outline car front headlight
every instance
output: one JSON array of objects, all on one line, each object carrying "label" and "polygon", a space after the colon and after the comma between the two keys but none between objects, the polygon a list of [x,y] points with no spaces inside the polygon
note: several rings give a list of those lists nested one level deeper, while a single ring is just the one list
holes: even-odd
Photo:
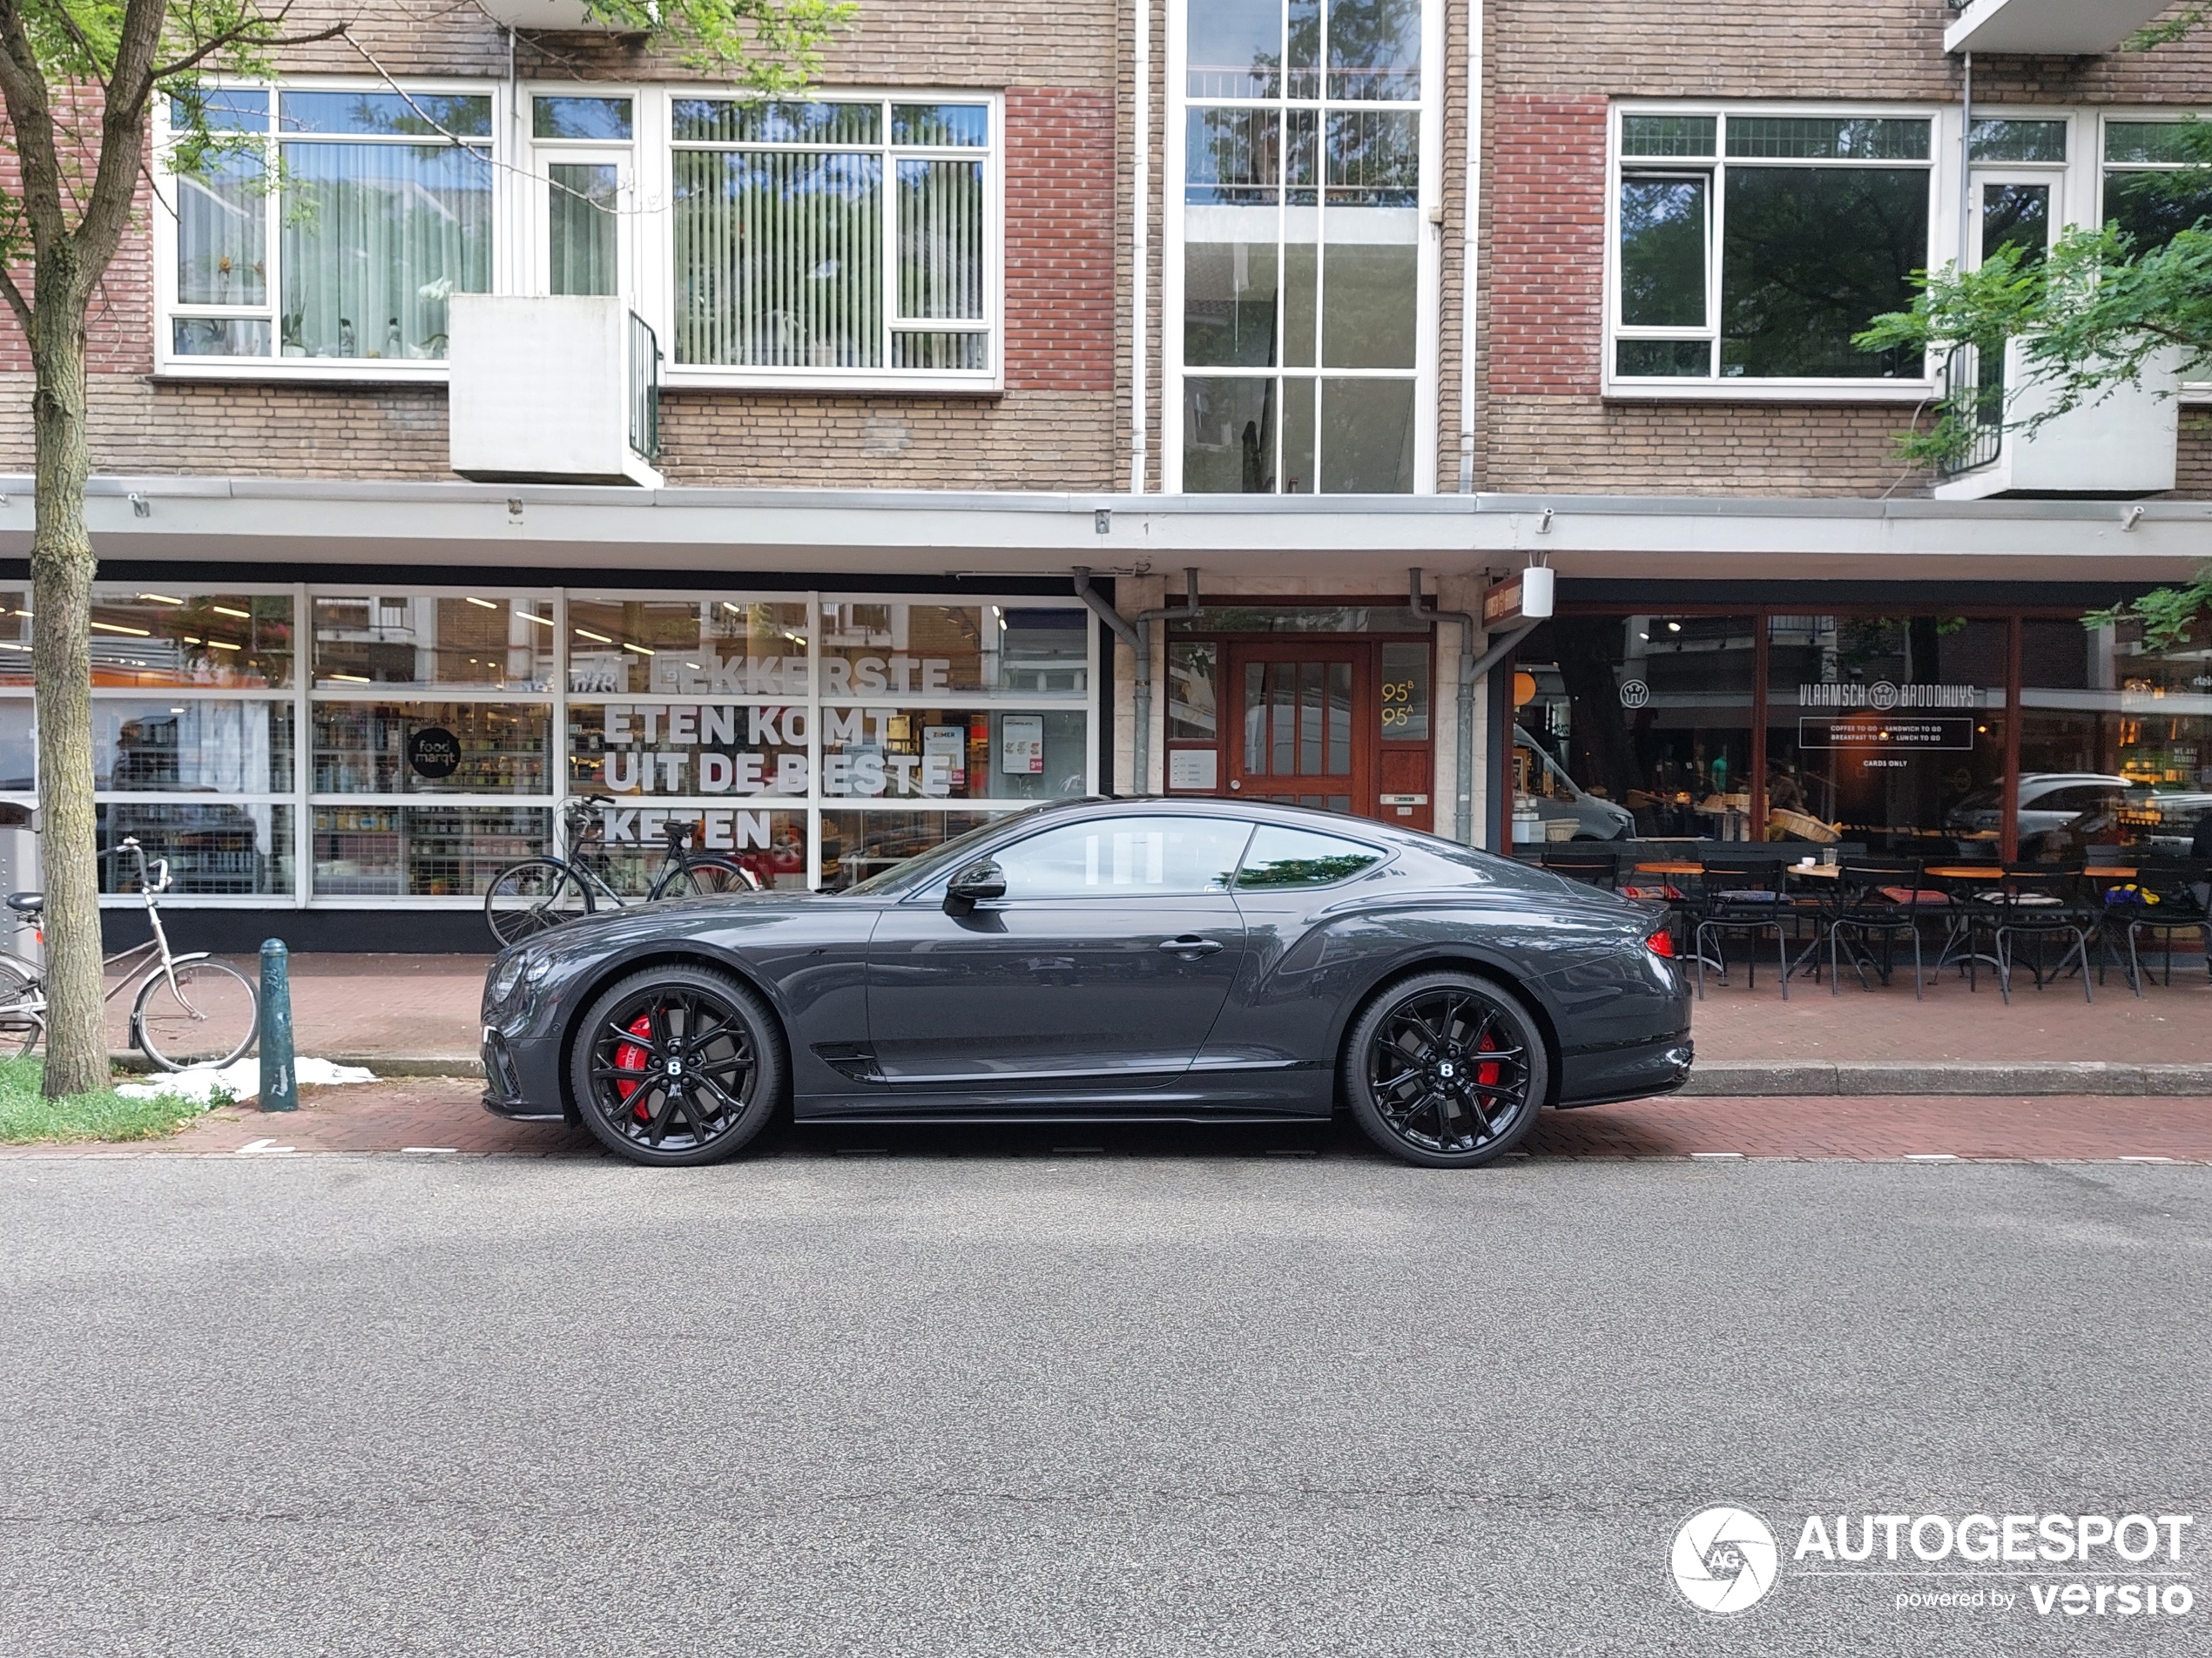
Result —
[{"label": "car front headlight", "polygon": [[485,1001],[487,1008],[499,1007],[507,1001],[522,980],[526,963],[523,954],[517,952],[507,956],[496,964],[486,990]]}]

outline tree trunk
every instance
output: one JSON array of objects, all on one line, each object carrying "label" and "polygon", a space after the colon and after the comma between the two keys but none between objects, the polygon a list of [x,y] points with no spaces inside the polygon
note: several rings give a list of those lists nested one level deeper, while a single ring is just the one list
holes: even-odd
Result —
[{"label": "tree trunk", "polygon": [[96,559],[84,522],[84,502],[91,462],[86,420],[85,308],[73,275],[41,261],[33,330],[36,526],[30,561],[33,586],[33,655],[39,743],[39,787],[48,996],[44,1094],[57,1096],[106,1088],[111,1080],[104,1030],[103,982],[90,691],[89,609]]}]

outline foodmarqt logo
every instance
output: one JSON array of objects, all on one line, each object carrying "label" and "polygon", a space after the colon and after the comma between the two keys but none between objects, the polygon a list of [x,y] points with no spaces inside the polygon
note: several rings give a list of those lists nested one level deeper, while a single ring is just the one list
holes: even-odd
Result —
[{"label": "foodmarqt logo", "polygon": [[1778,1552],[1774,1535],[1764,1521],[1748,1511],[1732,1506],[1714,1506],[1685,1520],[1674,1538],[1670,1565],[1677,1587],[1692,1606],[1706,1613],[1731,1614],[1749,1609],[1770,1590],[1776,1578]]}]

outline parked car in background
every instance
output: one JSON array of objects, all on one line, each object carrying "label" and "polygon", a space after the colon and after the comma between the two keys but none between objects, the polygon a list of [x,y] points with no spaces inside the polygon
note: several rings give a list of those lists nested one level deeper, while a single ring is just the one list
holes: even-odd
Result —
[{"label": "parked car in background", "polygon": [[1625,806],[1589,794],[1521,726],[1514,728],[1515,745],[1533,757],[1531,796],[1534,800],[1538,817],[1546,823],[1569,819],[1575,826],[1571,839],[1609,840],[1635,835],[1635,817]]},{"label": "parked car in background", "polygon": [[[2032,857],[2052,837],[2083,841],[2117,833],[2118,817],[2135,786],[2122,776],[2085,772],[2024,773],[2020,779],[2017,830],[2022,855]],[[2001,827],[2001,790],[1989,786],[1965,796],[1946,816],[1946,826],[1956,832],[1995,832]]]}]

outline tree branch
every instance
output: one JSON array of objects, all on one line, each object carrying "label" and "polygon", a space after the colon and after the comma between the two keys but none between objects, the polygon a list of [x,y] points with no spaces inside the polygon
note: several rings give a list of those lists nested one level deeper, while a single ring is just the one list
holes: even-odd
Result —
[{"label": "tree branch", "polygon": [[24,331],[27,340],[30,338],[33,318],[30,302],[23,293],[18,285],[4,267],[0,267],[0,294],[3,296]]},{"label": "tree branch", "polygon": [[[156,84],[193,70],[210,57],[238,43],[245,37],[242,30],[233,30],[200,46],[182,57],[153,69],[152,78]],[[342,22],[314,32],[301,35],[253,38],[253,44],[258,49],[276,50],[347,37],[350,22]]]},{"label": "tree branch", "polygon": [[84,271],[103,273],[127,226],[143,156],[145,113],[152,90],[152,66],[166,10],[165,0],[127,0],[103,113],[101,152],[92,189],[73,239]]},{"label": "tree branch", "polygon": [[34,249],[57,246],[67,233],[61,197],[58,160],[49,90],[15,0],[0,0],[0,97],[4,98],[18,156],[25,215],[30,227]]}]

